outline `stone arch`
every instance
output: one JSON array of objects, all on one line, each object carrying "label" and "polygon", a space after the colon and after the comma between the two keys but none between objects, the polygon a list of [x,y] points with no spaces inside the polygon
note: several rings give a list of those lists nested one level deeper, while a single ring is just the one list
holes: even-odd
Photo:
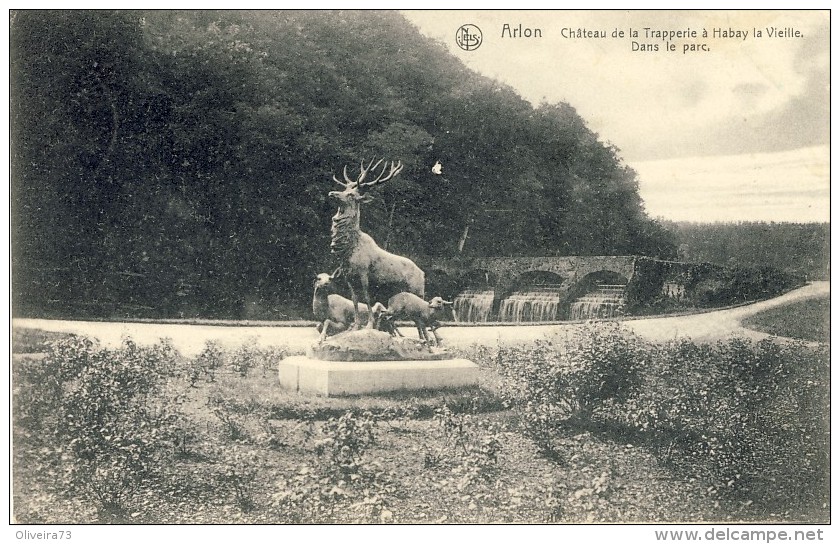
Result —
[{"label": "stone arch", "polygon": [[621,273],[611,270],[598,270],[600,271],[591,272],[576,281],[574,286],[569,291],[569,296],[579,297],[590,291],[598,285],[622,285],[626,287],[628,283],[628,279]]},{"label": "stone arch", "polygon": [[497,274],[488,269],[475,268],[465,272],[459,276],[458,280],[461,287],[475,289],[485,288],[489,289],[495,287],[498,281]]},{"label": "stone arch", "polygon": [[565,291],[568,287],[568,279],[554,271],[543,269],[531,269],[520,273],[509,280],[503,292],[499,293],[499,304],[498,315],[500,321],[526,322],[531,321],[555,321],[559,318]]},{"label": "stone arch", "polygon": [[554,287],[559,288],[569,279],[555,271],[548,269],[537,269],[525,271],[519,274],[510,279],[509,285],[504,289],[509,291],[533,287]]},{"label": "stone arch", "polygon": [[568,292],[564,304],[565,315],[569,315],[572,304],[582,297],[591,293],[601,290],[605,287],[615,286],[614,291],[623,292],[626,297],[626,289],[629,282],[627,277],[623,274],[614,270],[608,270],[602,269],[587,274],[575,282]]},{"label": "stone arch", "polygon": [[[499,296],[506,296],[515,291],[520,291],[535,288],[551,287],[560,289],[561,285],[567,284],[569,278],[552,270],[535,269],[531,268],[520,272],[502,279],[498,285]],[[562,289],[565,290],[567,286]]]},{"label": "stone arch", "polygon": [[[577,276],[582,279],[594,275],[596,277],[611,274],[624,279],[619,283],[627,283],[632,277],[635,266],[633,258],[624,257],[594,256],[592,257],[578,257],[576,266]],[[616,278],[616,284],[619,282]]]}]

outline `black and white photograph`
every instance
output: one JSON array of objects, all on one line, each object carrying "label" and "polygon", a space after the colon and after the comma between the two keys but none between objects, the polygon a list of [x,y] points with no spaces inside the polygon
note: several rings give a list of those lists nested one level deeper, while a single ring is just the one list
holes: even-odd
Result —
[{"label": "black and white photograph", "polygon": [[10,530],[15,539],[88,540],[86,529],[143,527],[250,528],[266,526],[549,526],[561,530],[631,530],[646,542],[689,540],[823,540],[830,529],[830,10],[538,10],[10,9],[9,14],[10,353]]}]

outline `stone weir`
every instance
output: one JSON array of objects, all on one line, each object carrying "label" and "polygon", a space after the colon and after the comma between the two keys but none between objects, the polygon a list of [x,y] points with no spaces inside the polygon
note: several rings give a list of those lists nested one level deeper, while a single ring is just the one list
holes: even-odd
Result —
[{"label": "stone weir", "polygon": [[339,334],[311,347],[306,356],[295,356],[284,359],[279,365],[279,377],[281,387],[304,394],[323,396],[345,396],[379,394],[402,391],[439,390],[478,386],[478,366],[469,360],[454,358],[443,348],[424,345],[418,341],[404,337],[394,337],[383,331],[364,329]]}]

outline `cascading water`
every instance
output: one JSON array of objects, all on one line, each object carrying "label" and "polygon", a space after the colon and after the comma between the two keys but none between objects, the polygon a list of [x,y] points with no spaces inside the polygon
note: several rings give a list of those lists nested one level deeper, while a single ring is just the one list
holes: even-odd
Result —
[{"label": "cascading water", "polygon": [[625,285],[618,285],[601,284],[596,286],[594,290],[579,298],[570,305],[569,320],[606,319],[613,318],[620,314],[619,310],[624,307],[625,301],[624,295]]},{"label": "cascading water", "polygon": [[456,296],[453,306],[456,318],[458,322],[485,322],[489,321],[493,306],[495,295],[494,290],[476,290],[468,289]]},{"label": "cascading water", "polygon": [[499,312],[499,320],[506,322],[523,322],[552,321],[557,320],[561,301],[561,293],[557,288],[545,287],[532,287],[525,290],[516,291],[501,301]]},{"label": "cascading water", "polygon": [[[538,285],[521,288],[513,292],[500,302],[497,320],[501,322],[535,322],[556,321],[562,319],[560,313],[564,292],[555,285]],[[569,320],[608,319],[618,316],[625,303],[625,285],[611,284],[598,284],[589,292],[571,304],[569,315]],[[494,290],[468,289],[456,296],[454,303],[454,311],[458,322],[489,322],[494,318],[493,309],[495,294]]]}]

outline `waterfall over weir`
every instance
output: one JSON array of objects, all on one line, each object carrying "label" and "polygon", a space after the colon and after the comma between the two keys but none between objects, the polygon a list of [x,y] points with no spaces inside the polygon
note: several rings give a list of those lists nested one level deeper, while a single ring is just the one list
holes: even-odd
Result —
[{"label": "waterfall over weir", "polygon": [[606,319],[612,318],[618,316],[625,303],[624,293],[625,285],[616,285],[602,284],[597,286],[594,290],[579,298],[575,302],[571,304],[569,315],[569,320]]},{"label": "waterfall over weir", "polygon": [[508,322],[525,322],[554,321],[558,319],[558,313],[561,302],[561,294],[558,289],[549,287],[532,287],[526,290],[516,291],[501,301],[499,312],[499,321]]},{"label": "waterfall over weir", "polygon": [[546,322],[564,320],[610,319],[619,316],[625,304],[625,285],[615,284],[596,284],[588,293],[572,302],[567,318],[563,309],[564,291],[553,285],[540,285],[523,287],[513,292],[501,301],[498,308],[498,315],[493,311],[496,292],[490,289],[468,289],[457,295],[454,301],[454,310],[457,321],[464,323],[481,323],[494,321],[511,323],[522,322]]},{"label": "waterfall over weir", "polygon": [[495,294],[494,290],[476,290],[468,289],[456,296],[453,306],[456,318],[458,322],[486,322],[490,320]]}]

